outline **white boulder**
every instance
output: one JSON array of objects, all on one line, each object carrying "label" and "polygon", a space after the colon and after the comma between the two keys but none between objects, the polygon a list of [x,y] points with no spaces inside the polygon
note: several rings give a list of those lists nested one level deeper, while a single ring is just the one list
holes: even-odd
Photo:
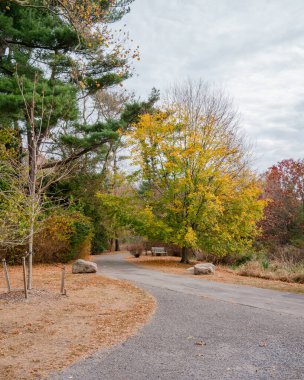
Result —
[{"label": "white boulder", "polygon": [[72,273],[76,274],[83,273],[96,273],[97,271],[97,264],[93,262],[87,261],[80,259],[79,259],[73,264],[72,269]]},{"label": "white boulder", "polygon": [[194,267],[191,267],[186,269],[189,273],[194,274]]},{"label": "white boulder", "polygon": [[215,273],[215,269],[216,267],[211,263],[206,263],[202,264],[196,264],[194,267],[194,275],[200,275],[213,274]]}]

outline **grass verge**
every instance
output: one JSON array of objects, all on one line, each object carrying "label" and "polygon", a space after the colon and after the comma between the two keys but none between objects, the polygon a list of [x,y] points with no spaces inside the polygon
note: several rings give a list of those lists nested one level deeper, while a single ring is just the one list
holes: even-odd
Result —
[{"label": "grass verge", "polygon": [[215,274],[206,276],[194,276],[185,270],[199,262],[197,261],[192,261],[192,265],[179,263],[180,258],[176,257],[160,257],[142,256],[139,258],[135,258],[131,256],[126,259],[135,264],[151,269],[157,270],[162,272],[183,275],[196,278],[197,279],[205,281],[212,281],[233,284],[254,286],[255,287],[297,293],[304,293],[304,284],[292,283],[278,280],[246,276],[245,274],[239,274],[234,270],[224,266],[217,266]]}]

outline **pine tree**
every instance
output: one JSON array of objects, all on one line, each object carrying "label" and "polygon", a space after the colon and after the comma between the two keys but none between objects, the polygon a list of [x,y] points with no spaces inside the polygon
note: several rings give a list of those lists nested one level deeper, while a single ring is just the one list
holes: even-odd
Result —
[{"label": "pine tree", "polygon": [[[99,123],[84,126],[74,122],[79,118],[79,106],[78,97],[86,98],[97,91],[120,83],[129,76],[127,61],[124,57],[127,53],[116,48],[111,53],[107,47],[110,37],[101,37],[101,33],[96,33],[97,23],[102,21],[106,24],[120,19],[127,10],[130,0],[116,2],[110,1],[85,1],[68,2],[70,6],[65,7],[71,12],[65,15],[62,11],[62,1],[30,1],[26,2],[14,1],[2,2],[0,6],[0,43],[0,123],[10,125],[20,130],[20,136],[27,134],[29,146],[32,138],[28,124],[28,111],[33,112],[38,128],[42,128],[40,145],[46,136],[50,137],[50,130],[59,128],[62,123],[68,126],[68,136],[65,132],[62,139],[56,141],[61,144],[68,143],[72,147],[70,159],[73,160],[113,138],[118,127],[116,123]],[[32,105],[33,92],[36,85],[35,111]],[[82,5],[88,8],[83,10],[76,8]],[[95,21],[94,15],[98,10],[99,15]],[[76,10],[73,16],[73,3]],[[85,32],[80,34],[81,27]],[[74,19],[77,12],[78,20]],[[78,139],[72,139],[76,134]]]}]

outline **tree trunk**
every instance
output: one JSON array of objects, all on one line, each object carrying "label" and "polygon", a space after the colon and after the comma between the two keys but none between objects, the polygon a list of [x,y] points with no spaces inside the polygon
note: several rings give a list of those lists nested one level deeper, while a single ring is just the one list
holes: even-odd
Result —
[{"label": "tree trunk", "polygon": [[28,266],[28,281],[27,286],[28,290],[31,290],[32,288],[32,271],[33,255],[32,246],[33,248],[33,243],[31,242],[29,242],[29,249]]},{"label": "tree trunk", "polygon": [[35,221],[35,213],[36,193],[35,195],[36,189],[35,182],[36,174],[34,169],[33,183],[32,181],[30,184],[30,205],[31,209],[29,234],[28,247],[29,252],[28,265],[28,289],[31,290],[32,288],[32,271],[33,253],[34,243]]},{"label": "tree trunk", "polygon": [[188,248],[184,247],[182,247],[182,254],[181,261],[179,262],[189,264],[188,253]]},{"label": "tree trunk", "polygon": [[34,125],[32,125],[27,128],[28,147],[29,157],[28,156],[29,164],[29,191],[30,213],[30,224],[29,233],[28,248],[29,252],[28,267],[28,289],[31,290],[32,288],[32,270],[34,238],[35,219],[36,187],[37,163],[37,151],[35,137],[35,132]]},{"label": "tree trunk", "polygon": [[7,48],[8,48],[8,44],[3,40],[0,40],[0,58],[1,60],[4,56]]},{"label": "tree trunk", "polygon": [[115,242],[115,250],[116,252],[120,251],[119,242],[119,241],[116,237]]},{"label": "tree trunk", "polygon": [[114,239],[112,237],[109,242],[109,246],[110,250],[109,248],[110,252],[112,252]]}]

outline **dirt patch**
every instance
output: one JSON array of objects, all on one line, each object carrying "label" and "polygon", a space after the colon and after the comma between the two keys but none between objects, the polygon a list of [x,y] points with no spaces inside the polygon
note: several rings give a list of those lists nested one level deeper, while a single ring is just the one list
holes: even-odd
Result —
[{"label": "dirt patch", "polygon": [[20,267],[10,267],[9,272],[13,290],[10,294],[6,293],[4,280],[1,274],[0,281],[0,379],[44,379],[49,372],[62,369],[79,359],[89,355],[99,349],[107,347],[124,340],[131,335],[148,320],[155,308],[155,302],[152,296],[124,281],[113,280],[96,274],[84,274],[72,275],[70,266],[67,267],[66,284],[67,296],[59,295],[60,283],[60,269],[50,265],[39,265],[34,268],[33,284],[35,290],[30,291],[28,300],[24,300],[24,295],[22,291],[22,273]]},{"label": "dirt patch", "polygon": [[304,293],[304,284],[288,283],[277,280],[272,280],[250,277],[241,276],[237,274],[231,269],[221,266],[217,266],[215,274],[206,276],[194,276],[185,270],[199,262],[194,260],[191,264],[180,264],[180,258],[176,257],[160,257],[142,256],[139,258],[135,258],[131,256],[126,259],[135,264],[151,269],[157,270],[162,272],[183,275],[206,281],[210,280],[211,281],[234,284],[247,285],[261,288],[300,293]]}]

